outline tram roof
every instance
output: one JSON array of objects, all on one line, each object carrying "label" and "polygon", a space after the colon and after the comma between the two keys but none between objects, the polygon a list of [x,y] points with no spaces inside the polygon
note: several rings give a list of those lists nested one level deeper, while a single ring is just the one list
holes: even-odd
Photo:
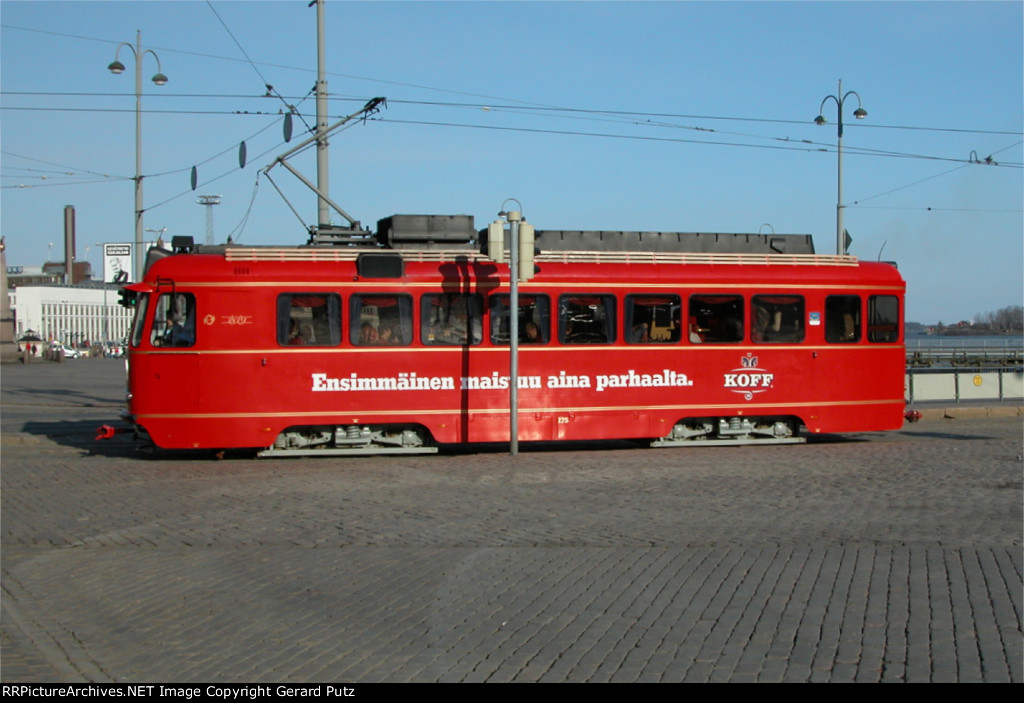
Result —
[{"label": "tram roof", "polygon": [[[838,267],[857,267],[862,265],[855,256],[816,255],[811,235],[626,231],[537,230],[535,240],[538,250],[536,264],[656,264],[701,266]],[[330,232],[320,240],[315,233],[307,244],[286,246],[193,245],[190,238],[184,238],[182,246],[174,246],[178,253],[222,255],[227,262],[357,262],[357,267],[367,259],[374,259],[387,270],[392,270],[386,260],[395,261],[397,265],[421,263],[494,263],[486,250],[487,230],[476,231],[471,215],[395,215],[379,221],[376,234],[360,229]],[[505,231],[505,249],[509,248],[509,233]]]}]

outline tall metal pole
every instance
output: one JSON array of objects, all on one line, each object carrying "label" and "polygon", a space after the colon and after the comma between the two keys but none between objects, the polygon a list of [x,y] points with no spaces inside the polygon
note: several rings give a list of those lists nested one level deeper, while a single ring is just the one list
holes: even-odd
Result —
[{"label": "tall metal pole", "polygon": [[151,79],[153,83],[159,86],[165,85],[168,81],[167,77],[162,73],[159,58],[152,50],[143,51],[141,47],[141,31],[137,29],[136,46],[122,42],[115,51],[115,60],[107,67],[113,74],[122,74],[126,68],[118,59],[120,48],[126,47],[133,52],[135,60],[135,139],[136,143],[135,168],[135,200],[134,204],[135,224],[134,280],[141,280],[143,273],[144,254],[143,249],[143,234],[144,230],[143,217],[144,210],[143,203],[142,148],[142,112],[141,108],[142,88],[142,64],[145,54],[151,54],[157,62],[157,72]]},{"label": "tall metal pole", "polygon": [[843,189],[843,153],[842,149],[843,127],[843,106],[847,97],[851,95],[856,96],[858,103],[858,107],[853,113],[856,119],[862,119],[868,115],[867,111],[862,108],[860,96],[854,91],[850,91],[844,95],[842,91],[842,82],[839,78],[837,96],[830,95],[823,100],[819,109],[819,115],[814,121],[821,126],[827,122],[823,114],[823,109],[826,102],[831,99],[836,103],[838,111],[837,144],[837,166],[838,170],[837,183],[837,213],[836,218],[837,226],[836,241],[837,239],[836,251],[838,255],[846,255],[846,248],[844,218]]},{"label": "tall metal pole", "polygon": [[518,346],[519,326],[518,322],[519,304],[518,289],[519,267],[519,224],[522,214],[518,211],[511,211],[506,214],[511,227],[510,258],[509,266],[510,274],[510,455],[514,456],[518,454]]},{"label": "tall metal pole", "polygon": [[141,31],[137,29],[137,36],[135,52],[135,139],[136,143],[135,168],[135,199],[134,203],[135,219],[135,255],[134,280],[141,280],[143,276],[143,266],[144,256],[142,251],[144,231],[143,213],[142,152],[142,123],[141,118],[142,74]]},{"label": "tall metal pole", "polygon": [[[843,168],[842,164],[843,156],[842,148],[843,124],[842,103],[840,99],[838,112],[837,143],[837,167],[838,171],[837,182],[837,254],[842,255],[846,254],[844,220],[843,189]],[[842,82],[839,78],[837,95],[842,95]]]},{"label": "tall metal pole", "polygon": [[325,66],[324,11],[325,0],[316,0],[317,10],[317,54],[318,72],[316,84],[317,183],[319,193],[318,200],[318,224],[321,229],[326,228],[330,223],[329,204],[324,195],[329,194],[327,123],[327,86]]}]

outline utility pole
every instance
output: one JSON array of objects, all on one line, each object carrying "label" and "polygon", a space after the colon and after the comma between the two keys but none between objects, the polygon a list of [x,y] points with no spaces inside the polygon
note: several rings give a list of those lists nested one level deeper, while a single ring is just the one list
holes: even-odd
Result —
[{"label": "utility pole", "polygon": [[325,67],[324,10],[325,0],[316,0],[317,12],[317,53],[316,110],[317,170],[318,212],[318,231],[329,230],[330,222],[329,203],[324,196],[329,194],[329,175],[327,129],[327,84]]}]

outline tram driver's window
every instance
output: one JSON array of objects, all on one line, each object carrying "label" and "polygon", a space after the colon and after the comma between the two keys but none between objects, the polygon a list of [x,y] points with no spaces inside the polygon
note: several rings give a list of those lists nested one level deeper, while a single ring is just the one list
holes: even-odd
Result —
[{"label": "tram driver's window", "polygon": [[879,295],[869,297],[868,308],[868,342],[899,342],[900,334],[899,300],[897,296]]},{"label": "tram driver's window", "polygon": [[834,295],[826,297],[825,308],[825,340],[829,343],[855,343],[861,340],[861,297],[856,295]]},{"label": "tram driver's window", "polygon": [[[547,295],[520,295],[518,309],[518,340],[520,344],[547,344],[550,336],[550,301]],[[506,294],[497,294],[489,296],[490,316],[490,333],[491,343],[497,345],[508,345],[510,341],[510,296]]]},{"label": "tram driver's window", "polygon": [[566,344],[606,344],[616,342],[616,301],[614,295],[588,294],[572,294],[559,297],[559,341]]},{"label": "tram driver's window", "polygon": [[288,293],[279,295],[277,305],[277,342],[283,346],[338,346],[341,338],[341,304],[339,295],[328,293]]},{"label": "tram driver's window", "polygon": [[190,293],[164,293],[158,297],[154,314],[154,319],[151,334],[151,342],[154,346],[175,347],[192,347],[196,341],[196,327],[195,296]]},{"label": "tram driver's window", "polygon": [[137,348],[141,344],[143,337],[143,330],[145,323],[149,298],[149,294],[143,293],[138,296],[136,305],[135,316],[132,323],[130,344],[133,348]]},{"label": "tram driver's window", "polygon": [[424,344],[433,345],[474,345],[482,342],[482,297],[478,294],[447,293],[445,294],[426,294],[421,297],[421,336]]},{"label": "tram driver's window", "polygon": [[723,295],[703,294],[690,296],[689,302],[687,335],[690,343],[727,343],[742,342],[744,337],[744,310],[743,297],[736,295]]},{"label": "tram driver's window", "polygon": [[628,342],[636,344],[657,343],[675,343],[681,339],[681,298],[676,295],[627,295],[625,299],[624,315]]},{"label": "tram driver's window", "polygon": [[350,316],[350,343],[359,346],[406,346],[412,343],[413,331],[412,298],[407,295],[389,294],[368,294],[364,295],[354,295],[349,298]]},{"label": "tram driver's window", "polygon": [[803,341],[805,334],[804,297],[796,295],[755,295],[752,299],[751,310],[751,340],[756,343],[794,343]]}]

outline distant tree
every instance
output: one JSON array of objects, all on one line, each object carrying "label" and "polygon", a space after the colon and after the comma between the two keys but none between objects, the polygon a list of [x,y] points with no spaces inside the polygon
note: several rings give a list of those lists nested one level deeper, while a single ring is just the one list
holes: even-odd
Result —
[{"label": "distant tree", "polygon": [[983,325],[992,332],[1000,334],[1017,333],[1024,331],[1024,306],[1008,306],[993,312],[979,313],[977,319],[978,325]]}]

